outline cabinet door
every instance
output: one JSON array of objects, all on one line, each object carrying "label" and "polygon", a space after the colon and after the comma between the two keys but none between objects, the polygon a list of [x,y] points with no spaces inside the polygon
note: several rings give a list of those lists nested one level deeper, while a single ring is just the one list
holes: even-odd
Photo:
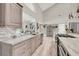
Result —
[{"label": "cabinet door", "polygon": [[[8,8],[7,8],[7,14],[6,15],[8,15],[9,14],[9,16],[8,16],[8,23],[7,24],[8,26],[21,27],[22,26],[22,7],[19,6],[18,4],[12,3],[11,4],[8,4],[8,6],[7,6]],[[8,11],[8,10],[10,10]],[[9,12],[9,13],[8,13]],[[6,20],[7,20],[7,19]]]},{"label": "cabinet door", "polygon": [[16,56],[21,56],[25,55],[25,46],[21,46],[13,50],[13,55]]},{"label": "cabinet door", "polygon": [[4,26],[5,24],[5,19],[4,21],[5,17],[5,4],[4,3],[0,3],[0,26]]},{"label": "cabinet door", "polygon": [[25,47],[25,42],[21,42],[23,43],[20,43],[14,46],[13,49],[13,55],[16,56],[21,56],[25,55],[25,49],[26,45]]},{"label": "cabinet door", "polygon": [[2,4],[0,4],[0,27],[2,24]]},{"label": "cabinet door", "polygon": [[37,43],[36,45],[36,38],[34,36],[31,40],[31,53],[33,53],[35,51],[36,47]]},{"label": "cabinet door", "polygon": [[47,35],[48,37],[52,37],[53,35],[53,30],[52,26],[48,26],[47,29]]},{"label": "cabinet door", "polygon": [[41,38],[39,34],[37,37],[36,35],[36,43],[35,41],[36,45],[36,49],[37,48],[39,47],[41,42]]},{"label": "cabinet door", "polygon": [[26,54],[24,55],[29,56],[31,55],[31,39],[29,39],[25,41],[25,52]]}]

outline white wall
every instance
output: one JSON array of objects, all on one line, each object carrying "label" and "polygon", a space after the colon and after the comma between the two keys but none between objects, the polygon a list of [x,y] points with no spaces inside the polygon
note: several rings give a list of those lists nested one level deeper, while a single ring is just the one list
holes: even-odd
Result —
[{"label": "white wall", "polygon": [[59,3],[55,4],[55,5],[44,12],[43,11],[44,15],[43,14],[44,18],[44,23],[51,24],[52,24],[56,23],[54,24],[59,23],[65,23],[68,19],[68,17],[69,13],[73,12],[71,13],[75,16],[76,15],[77,5],[78,4],[69,3],[71,4],[65,3]]},{"label": "white wall", "polygon": [[29,26],[29,22],[30,23],[36,19],[32,16],[24,12],[22,13],[23,17],[22,16],[23,21],[22,26],[25,32],[25,27],[26,25]]},{"label": "white wall", "polygon": [[36,11],[36,15],[38,23],[43,24],[43,14],[41,9],[39,5],[40,4],[34,4],[35,9]]},{"label": "white wall", "polygon": [[43,20],[44,20],[42,11],[39,5],[40,4],[34,4],[36,11],[37,22],[40,24],[40,27],[38,31],[39,32],[44,32],[44,29],[42,25],[41,24],[45,23],[44,22]]},{"label": "white wall", "polygon": [[35,11],[34,13],[32,9],[31,10],[29,6],[29,9],[27,5],[30,4],[30,3],[27,4],[21,4],[25,7],[23,7],[23,12],[32,16],[36,18],[37,22],[41,24],[43,23],[43,19],[42,12],[39,5],[35,3],[31,5],[35,6],[34,7]]},{"label": "white wall", "polygon": [[[26,4],[21,4],[24,6],[23,9],[23,14],[22,12],[23,15],[22,20],[23,24],[22,25],[24,29],[25,25],[26,23],[27,25],[27,22],[30,18],[32,21],[32,18],[35,18],[37,20],[35,21],[41,24],[43,23],[43,21],[42,12],[38,4],[33,4],[33,6],[34,6],[36,11],[34,12],[32,12],[34,11],[29,8],[28,7]],[[40,28],[40,32],[42,29],[43,28]]]}]

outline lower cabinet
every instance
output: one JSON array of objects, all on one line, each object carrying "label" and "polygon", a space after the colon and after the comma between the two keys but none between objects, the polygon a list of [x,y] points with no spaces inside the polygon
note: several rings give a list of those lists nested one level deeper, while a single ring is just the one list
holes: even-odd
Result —
[{"label": "lower cabinet", "polygon": [[33,53],[36,48],[36,44],[37,46],[36,41],[36,36],[35,39],[33,38],[35,40],[31,40],[31,50],[32,48],[31,53]]},{"label": "lower cabinet", "polygon": [[2,50],[1,49],[2,53],[0,53],[0,55],[5,56],[31,56],[34,52],[42,43],[42,39],[39,37],[42,37],[42,35],[40,36],[41,35],[36,35],[35,37],[28,39],[27,39],[24,41],[20,43],[15,44],[17,45],[13,45],[2,43],[1,44],[2,48],[1,46]]},{"label": "lower cabinet", "polygon": [[18,56],[25,55],[25,47],[23,46],[24,47],[20,47],[18,48],[13,50],[13,55],[16,56],[20,55]]},{"label": "lower cabinet", "polygon": [[[26,42],[25,40],[25,55],[29,56],[33,53],[31,53],[32,49],[31,50],[32,43],[31,42],[32,38],[31,41],[29,38]],[[33,40],[34,40],[34,39],[33,38]]]}]

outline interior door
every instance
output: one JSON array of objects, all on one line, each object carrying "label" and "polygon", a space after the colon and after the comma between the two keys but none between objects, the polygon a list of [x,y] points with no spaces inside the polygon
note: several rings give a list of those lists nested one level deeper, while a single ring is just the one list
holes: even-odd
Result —
[{"label": "interior door", "polygon": [[47,36],[52,37],[53,35],[53,30],[52,26],[47,26]]}]

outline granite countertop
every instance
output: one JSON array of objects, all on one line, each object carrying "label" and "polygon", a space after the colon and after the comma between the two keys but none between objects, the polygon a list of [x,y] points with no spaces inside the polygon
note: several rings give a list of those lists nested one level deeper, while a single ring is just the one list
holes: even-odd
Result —
[{"label": "granite countertop", "polygon": [[61,43],[65,48],[71,56],[79,56],[79,34],[72,33],[68,33],[68,34],[76,37],[77,38],[71,38],[59,37]]},{"label": "granite countertop", "polygon": [[8,38],[2,37],[4,38],[0,38],[0,42],[13,45],[17,44],[25,40],[33,38],[35,35],[26,35],[19,37],[12,39],[14,38]]},{"label": "granite countertop", "polygon": [[79,34],[75,33],[69,33],[67,34],[77,37],[75,38],[79,38]]},{"label": "granite countertop", "polygon": [[[18,33],[16,34],[16,30],[13,29],[11,28],[5,28],[4,26],[3,28],[0,28],[0,43],[2,42],[3,43],[14,45],[23,41],[27,40],[27,39],[30,39],[36,36],[36,35],[39,35],[43,33],[37,33],[36,35],[32,35],[30,34],[30,35],[25,34],[20,36]],[[12,34],[12,35],[18,36],[16,38],[12,38],[13,36],[9,36],[9,34]],[[15,34],[16,34],[16,35]]]},{"label": "granite countertop", "polygon": [[43,33],[38,33],[35,35],[30,35],[32,34],[28,35],[24,35],[16,38],[4,37],[0,37],[0,42],[8,44],[15,45],[21,42],[32,38],[38,35],[41,35]]}]

